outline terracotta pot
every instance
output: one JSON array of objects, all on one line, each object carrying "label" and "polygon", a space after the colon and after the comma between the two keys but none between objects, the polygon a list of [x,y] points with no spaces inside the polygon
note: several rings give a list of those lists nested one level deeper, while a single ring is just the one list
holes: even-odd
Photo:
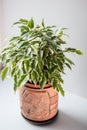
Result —
[{"label": "terracotta pot", "polygon": [[57,115],[58,109],[58,93],[52,88],[51,84],[46,84],[43,90],[41,90],[39,85],[35,85],[28,83],[27,82],[24,86],[20,87],[19,91],[20,99],[21,112],[24,117],[32,121],[46,121],[51,119]]}]

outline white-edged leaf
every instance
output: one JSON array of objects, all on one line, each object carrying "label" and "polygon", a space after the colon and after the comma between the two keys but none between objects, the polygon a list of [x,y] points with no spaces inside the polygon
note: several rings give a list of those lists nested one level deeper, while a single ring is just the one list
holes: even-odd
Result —
[{"label": "white-edged leaf", "polygon": [[34,26],[34,21],[32,17],[28,22],[28,26],[31,28],[35,27]]},{"label": "white-edged leaf", "polygon": [[45,84],[46,84],[46,78],[47,77],[43,76],[41,82],[40,80],[40,85],[41,89],[43,89]]},{"label": "white-edged leaf", "polygon": [[31,74],[31,78],[34,84],[35,83],[36,85],[38,78],[38,72],[36,70],[32,70]]},{"label": "white-edged leaf", "polygon": [[70,59],[66,57],[65,58],[67,61],[69,63],[73,65],[74,65],[74,62]]},{"label": "white-edged leaf", "polygon": [[21,76],[18,81],[18,87],[19,87],[25,84],[28,80],[28,76],[29,75],[25,74]]},{"label": "white-edged leaf", "polygon": [[58,84],[58,89],[63,96],[65,95],[64,91],[61,85],[62,84]]},{"label": "white-edged leaf", "polygon": [[6,67],[8,66],[4,67],[1,73],[2,80],[4,80],[6,77],[8,71],[8,67]]},{"label": "white-edged leaf", "polygon": [[71,66],[67,63],[64,64],[71,70]]}]

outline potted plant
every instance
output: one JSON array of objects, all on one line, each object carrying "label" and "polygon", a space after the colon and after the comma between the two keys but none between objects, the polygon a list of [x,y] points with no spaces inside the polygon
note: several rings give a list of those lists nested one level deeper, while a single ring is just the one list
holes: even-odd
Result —
[{"label": "potted plant", "polygon": [[17,36],[12,37],[9,41],[9,45],[5,48],[3,50],[1,53],[0,58],[4,65],[4,67],[1,73],[2,80],[4,80],[7,75],[11,76],[14,80],[14,90],[18,89],[19,87],[20,96],[20,100],[21,112],[24,117],[32,121],[45,122],[50,120],[57,116],[58,110],[58,92],[60,92],[64,97],[64,91],[62,86],[63,86],[64,81],[62,77],[62,75],[65,73],[65,69],[67,66],[70,70],[73,64],[74,66],[74,62],[65,55],[68,53],[75,53],[80,55],[83,53],[79,50],[74,48],[69,47],[69,48],[62,49],[62,45],[66,45],[66,41],[63,40],[64,32],[66,28],[62,28],[57,30],[54,30],[55,26],[45,26],[44,21],[43,19],[41,25],[38,25],[34,26],[34,20],[31,18],[30,20],[22,19],[15,23],[13,24],[17,24],[20,29],[20,34]]}]

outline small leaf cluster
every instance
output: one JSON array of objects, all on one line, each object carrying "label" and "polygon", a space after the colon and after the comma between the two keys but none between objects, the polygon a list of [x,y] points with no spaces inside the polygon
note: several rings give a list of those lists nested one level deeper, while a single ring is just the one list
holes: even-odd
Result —
[{"label": "small leaf cluster", "polygon": [[74,66],[74,62],[65,55],[68,53],[75,53],[81,55],[82,53],[81,51],[74,48],[68,48],[62,49],[61,45],[66,44],[66,41],[63,40],[64,30],[67,28],[55,29],[57,30],[53,29],[57,27],[53,26],[45,26],[44,21],[43,19],[41,25],[34,25],[34,21],[32,17],[30,20],[23,19],[19,19],[19,21],[13,24],[16,25],[17,23],[19,30],[20,28],[20,34],[17,36],[12,37],[9,41],[9,45],[5,48],[3,50],[1,53],[0,58],[3,63],[4,63],[4,67],[1,74],[2,80],[4,80],[7,75],[10,75],[14,80],[14,91],[28,81],[34,84],[39,84],[41,88],[42,89],[43,89],[45,84],[47,83],[51,83],[53,88],[59,92],[61,92],[62,95],[64,95],[64,91],[62,85],[64,82],[62,76],[65,72],[65,67],[68,67],[70,70],[73,64]]}]

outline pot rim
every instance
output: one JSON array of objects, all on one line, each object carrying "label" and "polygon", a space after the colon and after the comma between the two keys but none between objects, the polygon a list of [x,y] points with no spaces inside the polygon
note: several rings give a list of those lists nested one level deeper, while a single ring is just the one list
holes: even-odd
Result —
[{"label": "pot rim", "polygon": [[[25,86],[31,88],[36,89],[40,89],[40,85],[36,84],[29,83],[25,83]],[[46,85],[45,83],[44,89],[47,88],[53,87],[52,86],[52,84],[51,83],[47,83]]]}]

